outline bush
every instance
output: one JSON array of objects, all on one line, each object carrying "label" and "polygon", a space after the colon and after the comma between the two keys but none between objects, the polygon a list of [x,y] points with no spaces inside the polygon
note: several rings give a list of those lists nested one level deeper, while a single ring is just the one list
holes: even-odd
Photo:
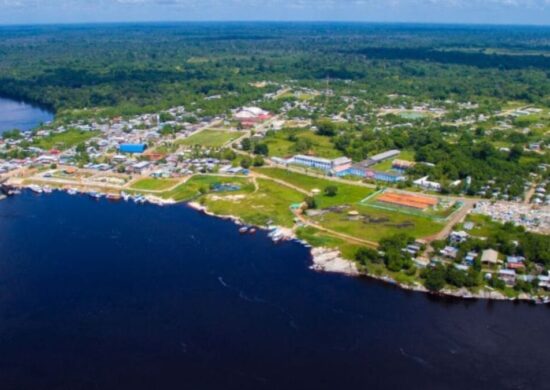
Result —
[{"label": "bush", "polygon": [[377,251],[373,249],[365,247],[361,247],[356,251],[355,255],[355,259],[360,263],[364,265],[365,265],[369,262],[373,262],[374,263],[379,262],[379,257],[380,257]]},{"label": "bush", "polygon": [[326,196],[333,197],[337,195],[338,191],[338,187],[337,187],[333,185],[329,185],[324,189],[324,193]]},{"label": "bush", "polygon": [[308,209],[316,209],[317,207],[316,201],[314,197],[306,197],[304,200]]}]

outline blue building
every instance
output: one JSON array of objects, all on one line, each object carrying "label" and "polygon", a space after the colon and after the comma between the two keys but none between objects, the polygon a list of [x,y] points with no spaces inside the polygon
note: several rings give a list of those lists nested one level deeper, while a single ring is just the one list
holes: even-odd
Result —
[{"label": "blue building", "polygon": [[343,171],[338,173],[338,176],[346,176],[348,175],[361,177],[374,180],[387,182],[392,183],[396,183],[405,180],[405,176],[399,173],[395,173],[378,171],[359,165],[355,165]]},{"label": "blue building", "polygon": [[121,144],[118,149],[120,153],[132,153],[130,154],[142,153],[147,149],[147,145],[145,144]]}]

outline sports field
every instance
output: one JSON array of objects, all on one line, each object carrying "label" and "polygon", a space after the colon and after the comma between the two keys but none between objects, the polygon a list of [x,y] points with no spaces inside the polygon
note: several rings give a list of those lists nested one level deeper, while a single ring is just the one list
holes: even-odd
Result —
[{"label": "sports field", "polygon": [[206,147],[222,147],[227,143],[239,138],[242,134],[238,132],[217,130],[205,130],[198,133],[194,134],[180,142],[181,144],[190,146],[194,145],[198,145]]}]

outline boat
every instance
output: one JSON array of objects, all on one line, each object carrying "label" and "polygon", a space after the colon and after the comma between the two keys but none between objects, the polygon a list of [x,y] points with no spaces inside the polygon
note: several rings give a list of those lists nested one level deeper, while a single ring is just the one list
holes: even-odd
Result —
[{"label": "boat", "polygon": [[43,192],[43,188],[38,185],[29,185],[28,188],[33,192],[37,193],[38,194],[42,194]]},{"label": "boat", "polygon": [[89,193],[89,196],[95,199],[100,199],[102,196],[102,194],[95,191],[93,191]]},{"label": "boat", "polygon": [[250,234],[255,234],[256,232],[256,228],[250,228],[248,232]]},{"label": "boat", "polygon": [[123,190],[121,193],[121,196],[124,201],[128,201],[129,200],[131,196],[125,192]]},{"label": "boat", "polygon": [[248,232],[248,230],[249,230],[247,226],[244,226],[240,228],[239,231],[240,234],[244,234]]},{"label": "boat", "polygon": [[71,188],[70,187],[67,191],[68,194],[71,195],[75,195],[79,192],[75,189]]},{"label": "boat", "polygon": [[121,195],[112,193],[110,193],[106,195],[106,197],[108,200],[117,201],[121,199]]},{"label": "boat", "polygon": [[44,186],[46,187],[43,187],[43,191],[44,193],[48,193],[48,194],[53,192],[52,188],[48,186]]}]

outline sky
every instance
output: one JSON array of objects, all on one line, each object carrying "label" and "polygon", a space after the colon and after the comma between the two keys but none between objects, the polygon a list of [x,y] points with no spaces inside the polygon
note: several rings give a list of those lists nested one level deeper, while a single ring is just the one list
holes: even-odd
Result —
[{"label": "sky", "polygon": [[72,23],[156,21],[247,21],[251,20],[274,21],[339,21],[449,23],[500,24],[527,24],[550,25],[550,0],[0,0],[0,24]]}]

